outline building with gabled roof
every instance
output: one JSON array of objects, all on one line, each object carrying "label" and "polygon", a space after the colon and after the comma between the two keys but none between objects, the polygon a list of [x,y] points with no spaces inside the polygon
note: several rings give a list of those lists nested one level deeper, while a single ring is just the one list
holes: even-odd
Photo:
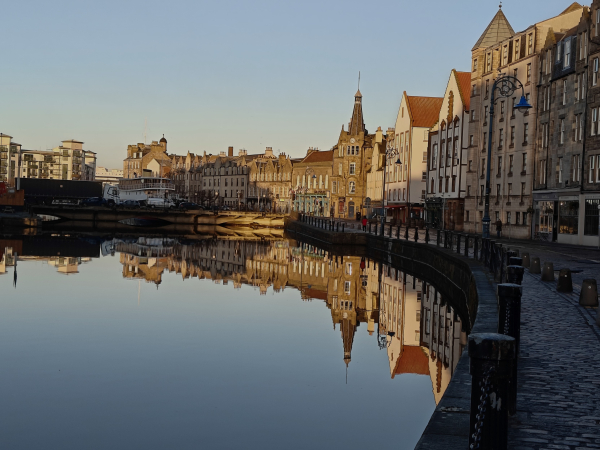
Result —
[{"label": "building with gabled roof", "polygon": [[[540,75],[540,52],[544,48],[549,28],[561,33],[579,24],[583,7],[577,3],[573,3],[557,16],[535,23],[523,31],[515,33],[501,10],[497,13],[472,50],[471,97],[471,116],[469,126],[469,147],[467,161],[467,194],[465,199],[464,230],[473,233],[481,233],[485,206],[486,182],[486,166],[490,163],[490,216],[492,224],[502,222],[502,233],[517,238],[528,238],[532,236],[534,163],[536,146],[536,126],[538,106],[538,86]],[[524,114],[514,112],[514,106],[522,95],[520,89],[508,97],[496,98],[493,128],[491,161],[487,161],[487,151],[489,139],[489,116],[491,92],[495,81],[500,74],[517,77],[524,86],[524,95],[533,108]]]},{"label": "building with gabled roof", "polygon": [[330,192],[328,188],[332,170],[334,150],[320,151],[311,147],[307,151],[306,156],[300,161],[293,164],[293,170],[291,184],[293,202],[294,210],[319,216],[330,217]]},{"label": "building with gabled roof", "polygon": [[398,157],[387,161],[386,185],[385,198],[387,220],[396,223],[409,223],[413,226],[424,219],[427,172],[427,151],[429,135],[429,129],[437,122],[443,99],[439,97],[410,96],[404,91],[398,113],[395,126],[394,148],[398,150]]},{"label": "building with gabled roof", "polygon": [[468,142],[468,125],[470,117],[470,72],[457,72],[454,68],[450,74],[442,104],[434,125],[430,128],[427,156],[427,196],[426,200],[427,218],[427,223],[432,226],[440,226],[446,229],[463,231],[464,202],[466,191],[466,181]]}]

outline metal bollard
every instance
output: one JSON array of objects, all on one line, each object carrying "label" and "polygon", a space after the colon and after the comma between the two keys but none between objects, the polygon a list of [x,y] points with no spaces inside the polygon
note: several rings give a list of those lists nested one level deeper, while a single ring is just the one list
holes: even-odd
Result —
[{"label": "metal bollard", "polygon": [[481,333],[469,335],[468,350],[470,361],[470,371],[472,378],[470,418],[469,447],[473,449],[500,450],[507,450],[508,422],[508,410],[507,405],[509,389],[509,381],[512,375],[512,368],[516,355],[514,338],[502,335],[490,333]]},{"label": "metal bollard", "polygon": [[527,252],[523,252],[522,256],[523,264],[524,267],[529,268],[530,266],[530,254]]},{"label": "metal bollard", "polygon": [[513,256],[509,258],[509,265],[514,266],[522,266],[523,264],[523,259],[515,256]]},{"label": "metal bollard", "polygon": [[560,270],[558,279],[557,284],[557,292],[564,292],[568,293],[573,292],[573,287],[572,283],[571,270],[566,268]]},{"label": "metal bollard", "polygon": [[[500,284],[497,289],[499,310],[498,333],[515,338],[515,354],[519,355],[520,337],[521,305],[522,287],[515,284]],[[509,397],[508,406],[509,414],[513,416],[516,412],[517,392],[517,359],[513,365],[513,373],[509,383]]]},{"label": "metal bollard", "polygon": [[399,239],[400,239],[400,234],[401,228],[399,225],[397,228],[396,238]]},{"label": "metal bollard", "polygon": [[408,240],[409,238],[409,229],[408,225],[406,225],[405,236],[405,240]]},{"label": "metal bollard", "polygon": [[427,226],[425,229],[425,243],[428,244],[430,240],[429,232],[429,228]]},{"label": "metal bollard", "polygon": [[340,223],[338,221],[337,223],[337,232],[339,232],[339,227]]},{"label": "metal bollard", "polygon": [[392,238],[392,227],[390,224],[389,231],[389,238]]},{"label": "metal bollard", "polygon": [[523,280],[524,272],[524,267],[517,265],[509,265],[507,268],[507,283],[516,284],[521,285]]},{"label": "metal bollard", "polygon": [[342,233],[345,232],[345,223],[346,222],[342,223]]},{"label": "metal bollard", "polygon": [[[599,305],[598,298],[598,294],[597,283],[595,279],[585,279],[583,281],[579,298],[579,305],[583,306],[596,307]],[[600,318],[600,308],[599,310],[599,314],[598,318]]]},{"label": "metal bollard", "polygon": [[553,263],[551,262],[545,262],[542,270],[541,279],[543,281],[554,281],[554,274]]},{"label": "metal bollard", "polygon": [[530,264],[529,272],[532,274],[539,274],[541,273],[540,262],[540,258],[536,257],[534,257],[531,261],[531,266]]},{"label": "metal bollard", "polygon": [[417,227],[415,227],[415,232],[414,241],[417,242],[418,242],[419,236],[418,231],[419,233],[419,228]]}]

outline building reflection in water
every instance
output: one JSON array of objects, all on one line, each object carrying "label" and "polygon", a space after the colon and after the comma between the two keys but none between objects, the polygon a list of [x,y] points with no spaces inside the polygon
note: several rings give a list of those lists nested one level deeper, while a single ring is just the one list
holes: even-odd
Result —
[{"label": "building reflection in water", "polygon": [[[185,280],[193,278],[211,280],[217,284],[227,285],[231,282],[235,290],[247,285],[259,290],[262,296],[271,288],[274,294],[290,288],[300,291],[303,301],[322,300],[330,311],[334,330],[339,330],[343,348],[343,360],[347,367],[351,361],[354,338],[361,323],[365,324],[368,332],[387,353],[391,378],[405,374],[430,376],[436,404],[440,401],[466,344],[466,335],[460,318],[435,286],[390,266],[356,256],[333,255],[320,248],[291,240],[241,240],[222,238],[185,243],[175,239],[142,237],[131,239],[110,239],[100,243],[102,256],[119,254],[123,278],[154,283],[158,290],[165,272],[178,274]],[[78,273],[79,266],[93,258],[82,256],[60,256],[44,257],[24,254],[20,239],[0,241],[0,275],[11,267],[16,268],[16,261],[43,260],[56,267],[58,272],[68,274]]]}]

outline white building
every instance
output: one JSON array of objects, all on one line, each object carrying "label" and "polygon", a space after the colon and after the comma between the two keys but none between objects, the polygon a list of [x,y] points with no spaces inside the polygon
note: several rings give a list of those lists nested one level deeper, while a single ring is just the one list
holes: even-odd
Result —
[{"label": "white building", "polygon": [[98,181],[114,183],[118,182],[119,180],[123,178],[123,173],[124,173],[123,169],[110,169],[100,166],[96,168],[95,179]]}]

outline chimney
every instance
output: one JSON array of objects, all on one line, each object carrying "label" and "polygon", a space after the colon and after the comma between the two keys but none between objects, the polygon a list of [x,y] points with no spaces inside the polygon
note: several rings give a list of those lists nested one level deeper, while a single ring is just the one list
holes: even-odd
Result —
[{"label": "chimney", "polygon": [[265,156],[270,157],[274,156],[273,155],[273,152],[272,147],[266,147],[265,154]]},{"label": "chimney", "polygon": [[228,155],[229,157],[233,157],[233,147],[231,146],[229,147],[228,148]]}]

